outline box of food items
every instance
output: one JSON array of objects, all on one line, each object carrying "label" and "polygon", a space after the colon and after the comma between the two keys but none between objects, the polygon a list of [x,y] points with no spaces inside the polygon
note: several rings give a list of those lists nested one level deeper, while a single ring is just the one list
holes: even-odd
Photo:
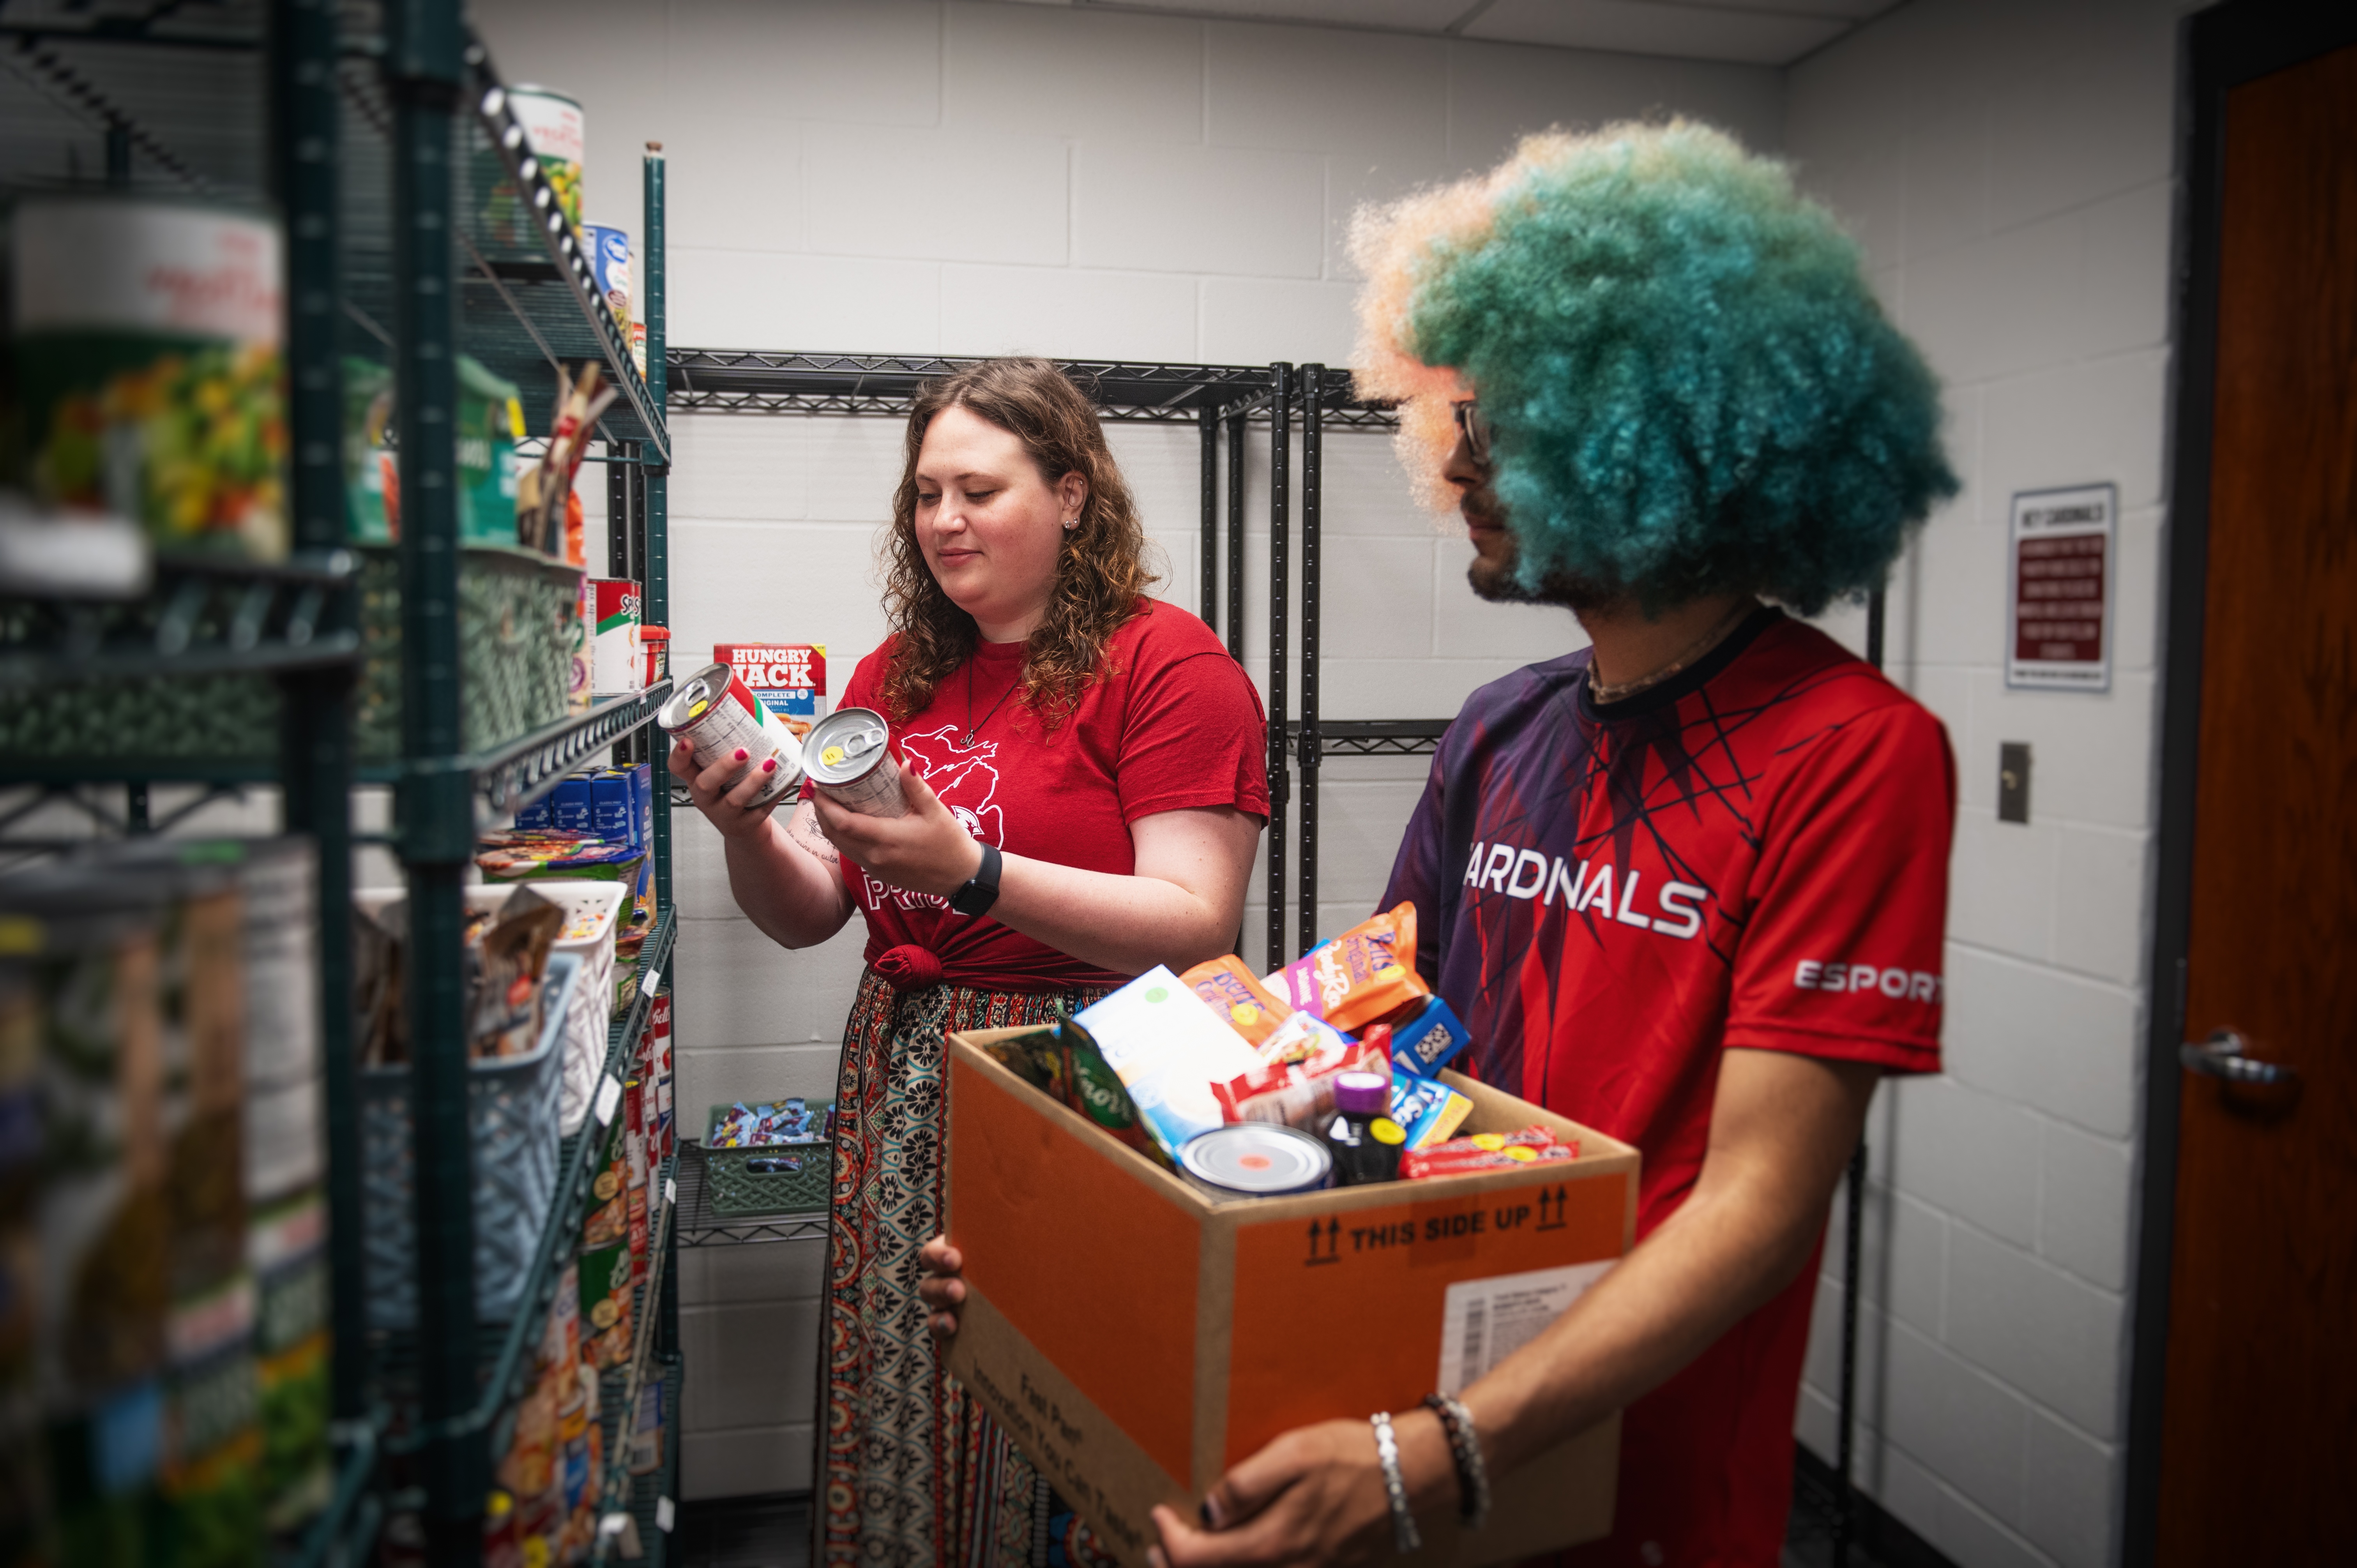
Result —
[{"label": "box of food items", "polygon": [[[1263,978],[1230,956],[1178,974],[1161,967],[1054,1025],[951,1036],[945,1230],[963,1254],[967,1300],[947,1364],[1123,1563],[1145,1563],[1157,1503],[1187,1515],[1223,1472],[1287,1430],[1319,1421],[1413,1410],[1428,1392],[1461,1391],[1540,1332],[1633,1244],[1639,1167],[1636,1149],[1448,1069],[1468,1043],[1463,1026],[1415,972],[1415,909],[1403,904]],[[1460,1532],[1453,1513],[1421,1520],[1426,1563],[1498,1563],[1601,1537],[1610,1530],[1620,1438],[1617,1415],[1497,1479],[1492,1516],[1479,1532]]]}]

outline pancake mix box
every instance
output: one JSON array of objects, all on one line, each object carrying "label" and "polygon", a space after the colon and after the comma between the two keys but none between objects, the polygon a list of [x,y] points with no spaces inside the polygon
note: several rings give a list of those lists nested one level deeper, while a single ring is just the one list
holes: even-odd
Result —
[{"label": "pancake mix box", "polygon": [[799,740],[826,711],[826,650],[824,645],[742,643],[715,645],[712,661],[729,666],[752,692],[762,708],[784,720]]},{"label": "pancake mix box", "polygon": [[[966,1305],[946,1363],[1122,1562],[1144,1568],[1157,1503],[1194,1518],[1196,1502],[1226,1470],[1287,1430],[1318,1421],[1413,1411],[1434,1390],[1460,1391],[1538,1334],[1633,1244],[1640,1160],[1635,1148],[1451,1071],[1441,1076],[1474,1105],[1462,1132],[1508,1133],[1540,1125],[1578,1150],[1574,1159],[1458,1175],[1220,1202],[1001,1067],[981,1046],[1025,1030],[951,1035],[944,1230],[965,1256]],[[1494,1513],[1480,1532],[1460,1532],[1453,1508],[1418,1518],[1426,1546],[1410,1562],[1474,1568],[1597,1539],[1610,1532],[1617,1484],[1620,1420],[1617,1414],[1495,1480]]]}]

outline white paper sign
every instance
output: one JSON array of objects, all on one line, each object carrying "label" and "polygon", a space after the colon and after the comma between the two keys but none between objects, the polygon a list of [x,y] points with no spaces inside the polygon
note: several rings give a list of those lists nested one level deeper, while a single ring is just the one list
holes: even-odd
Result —
[{"label": "white paper sign", "polygon": [[594,1106],[596,1122],[602,1128],[609,1125],[623,1093],[623,1084],[610,1073],[607,1073],[599,1086]]},{"label": "white paper sign", "polygon": [[654,1518],[658,1530],[669,1534],[673,1530],[675,1513],[673,1498],[667,1497],[659,1497],[655,1508]]},{"label": "white paper sign", "polygon": [[1609,1259],[1592,1262],[1455,1283],[1447,1288],[1436,1386],[1451,1394],[1460,1392],[1538,1335],[1612,1266]]},{"label": "white paper sign", "polygon": [[2116,488],[2104,483],[2065,489],[2018,493],[2011,499],[2007,681],[2010,688],[2104,693],[2110,689],[2112,660],[2111,583],[2116,575]]}]

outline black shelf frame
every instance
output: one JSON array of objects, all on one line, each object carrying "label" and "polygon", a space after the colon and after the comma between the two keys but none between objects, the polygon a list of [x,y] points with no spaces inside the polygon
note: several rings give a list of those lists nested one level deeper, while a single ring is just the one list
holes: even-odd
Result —
[{"label": "black shelf frame", "polygon": [[[719,1215],[712,1208],[705,1160],[707,1152],[697,1140],[681,1140],[677,1163],[677,1216],[674,1233],[680,1249],[824,1240],[829,1233],[830,1213],[825,1208],[763,1215]],[[822,1143],[808,1147],[828,1149],[831,1157],[831,1145]]]}]

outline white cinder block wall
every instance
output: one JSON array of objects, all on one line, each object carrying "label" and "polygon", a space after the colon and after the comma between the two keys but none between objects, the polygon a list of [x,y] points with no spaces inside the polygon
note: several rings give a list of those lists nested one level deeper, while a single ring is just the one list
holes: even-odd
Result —
[{"label": "white cinder block wall", "polygon": [[[1965,491],[1936,518],[1893,580],[1890,668],[1947,725],[1961,771],[1949,935],[1945,1077],[1886,1090],[1870,1132],[1875,1179],[1866,1222],[1861,1476],[1883,1504],[1960,1563],[2097,1565],[2115,1553],[2125,1423],[2133,1195],[2153,781],[2169,295],[2175,5],[2159,0],[1914,0],[1790,72],[1786,151],[1865,241],[1882,297],[1947,382],[1951,450]],[[2008,501],[2014,492],[2095,480],[2117,484],[2121,511],[2114,688],[2108,695],[2010,693],[2002,682]],[[1835,1453],[1839,1231],[1828,1248],[1800,1419],[1802,1435],[1822,1455]],[[2033,746],[2031,823],[1995,821],[1999,742]]]},{"label": "white cinder block wall", "polygon": [[[589,112],[588,215],[639,231],[638,148],[653,137],[670,152],[672,342],[704,347],[1348,363],[1351,280],[1339,241],[1357,202],[1492,163],[1522,131],[1669,110],[1720,123],[1758,148],[1785,147],[1867,242],[1884,296],[1951,384],[1951,444],[1967,485],[1893,581],[1892,668],[1950,726],[1964,789],[1951,935],[1949,1076],[1883,1095],[1872,1129],[1878,1179],[1868,1221],[1865,1477],[1886,1504],[1962,1563],[2104,1562],[2115,1536],[2157,596],[2169,222],[2169,0],[1916,0],[1792,70],[1018,5],[479,0],[476,19],[507,77],[570,90]],[[899,460],[891,423],[704,416],[675,421],[673,646],[686,653],[726,639],[824,641],[837,685],[882,635],[870,562]],[[1473,685],[1579,640],[1559,613],[1479,605],[1462,586],[1463,544],[1412,510],[1381,437],[1328,436],[1325,712],[1330,718],[1448,715]],[[789,1244],[684,1254],[689,1497],[807,1487],[819,1250]],[[781,953],[736,914],[713,838],[690,817],[680,837],[682,1104],[831,1090],[840,1025],[860,967],[856,929],[815,951]],[[2117,481],[2126,512],[2116,688],[2108,697],[2007,695],[1999,677],[2005,503],[2010,490],[2089,479]],[[1422,763],[1329,763],[1322,800],[1320,931],[1362,918],[1381,891]],[[1117,425],[1113,438],[1169,565],[1164,595],[1195,607],[1196,433]],[[1799,1418],[1803,1439],[1831,1456],[1837,1236]],[[1993,822],[1996,741],[2036,746],[2033,826]],[[1266,449],[1251,453],[1248,614],[1265,618]],[[1247,910],[1247,949],[1257,955],[1264,912]]]}]

